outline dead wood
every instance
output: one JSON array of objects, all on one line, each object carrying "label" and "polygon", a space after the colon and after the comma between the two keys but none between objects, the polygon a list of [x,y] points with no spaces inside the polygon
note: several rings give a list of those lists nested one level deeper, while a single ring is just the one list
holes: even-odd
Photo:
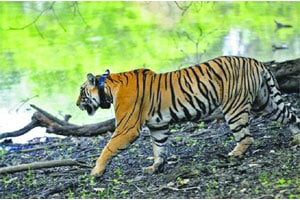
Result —
[{"label": "dead wood", "polygon": [[[109,131],[114,131],[115,127],[115,119],[111,119],[103,122],[93,124],[89,124],[80,126],[68,123],[68,122],[59,119],[55,117],[49,113],[38,107],[34,105],[30,105],[37,110],[39,111],[35,113],[34,112],[33,118],[38,121],[41,126],[48,128],[45,130],[49,133],[54,133],[59,135],[70,136],[83,136],[88,137],[95,136],[107,133]],[[0,137],[1,139],[1,134]]]},{"label": "dead wood", "polygon": [[18,150],[17,151],[17,152],[22,153],[28,153],[37,151],[41,151],[42,150],[55,148],[63,146],[66,147],[71,146],[75,146],[76,144],[72,142],[73,143],[61,143],[53,144],[51,145],[47,144],[43,146],[40,146],[28,149]]},{"label": "dead wood", "polygon": [[39,169],[46,168],[58,167],[67,166],[76,166],[87,167],[91,167],[81,162],[80,162],[76,160],[70,159],[68,160],[56,160],[48,161],[36,162],[27,164],[23,164],[15,166],[12,166],[0,168],[0,174],[11,173],[19,172],[23,171]]},{"label": "dead wood", "polygon": [[9,137],[17,137],[22,135],[26,133],[32,129],[39,126],[38,122],[35,119],[31,119],[33,120],[27,125],[19,130],[11,132],[1,133],[0,135],[0,139],[6,138]]},{"label": "dead wood", "polygon": [[111,119],[103,122],[92,124],[82,125],[82,126],[71,124],[66,121],[61,120],[57,118],[51,114],[38,107],[34,105],[30,106],[37,110],[39,110],[33,114],[31,122],[23,128],[19,130],[13,132],[1,133],[0,135],[0,139],[11,137],[16,137],[24,134],[32,129],[36,127],[45,127],[47,132],[65,136],[77,136],[90,137],[99,135],[103,135],[110,131],[114,131],[115,127],[115,119]]},{"label": "dead wood", "polygon": [[[45,121],[46,125],[49,126],[49,124],[50,124],[54,122],[57,124],[51,124],[55,126],[58,124],[61,125],[74,125],[69,123],[68,122],[69,118],[66,119],[68,120],[61,120],[52,115],[44,110],[32,104],[30,104],[30,106],[38,111],[48,119],[51,121]],[[36,118],[41,118],[44,116],[36,116]]]},{"label": "dead wood", "polygon": [[[81,126],[69,123],[68,120],[71,116],[67,115],[64,120],[61,120],[51,114],[40,108],[34,105],[30,105],[38,112],[33,113],[32,120],[28,125],[21,129],[13,132],[3,133],[0,134],[0,139],[11,137],[16,137],[24,134],[34,128],[39,126],[41,127],[45,127],[47,132],[65,136],[83,136],[88,137],[102,135],[107,134],[107,132],[113,132],[115,128],[115,118],[103,122],[92,124],[83,125]],[[291,92],[300,93],[300,58],[296,59],[282,62],[274,62],[276,61],[265,62],[264,64],[271,69],[274,73],[278,82],[281,92]],[[222,116],[217,117],[222,119]]]},{"label": "dead wood", "polygon": [[265,62],[264,64],[271,69],[275,76],[280,88],[281,92],[286,93],[300,93],[300,58],[297,59],[284,61],[282,62],[274,62],[276,61]]},{"label": "dead wood", "polygon": [[59,184],[52,188],[46,190],[41,193],[43,194],[39,194],[35,196],[35,198],[40,199],[45,199],[49,196],[54,194],[59,193],[63,191],[68,191],[68,189],[76,188],[78,186],[79,182],[79,180],[74,180],[67,182],[63,183],[63,185]]}]

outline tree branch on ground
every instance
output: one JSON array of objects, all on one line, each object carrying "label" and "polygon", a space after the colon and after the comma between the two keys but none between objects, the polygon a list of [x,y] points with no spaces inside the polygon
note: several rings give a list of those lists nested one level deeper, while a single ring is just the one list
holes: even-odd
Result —
[{"label": "tree branch on ground", "polygon": [[80,161],[72,159],[69,159],[65,160],[57,160],[47,161],[37,162],[26,164],[20,164],[22,165],[4,167],[0,168],[0,174],[12,173],[30,170],[40,169],[45,168],[49,168],[67,166],[75,166],[86,167],[90,168],[90,166]]}]

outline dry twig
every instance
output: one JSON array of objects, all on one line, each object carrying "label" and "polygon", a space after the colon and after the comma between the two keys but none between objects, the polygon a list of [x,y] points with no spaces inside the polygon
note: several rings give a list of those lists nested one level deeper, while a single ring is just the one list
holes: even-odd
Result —
[{"label": "dry twig", "polygon": [[36,162],[27,164],[23,164],[15,166],[12,166],[0,168],[0,174],[13,173],[23,171],[38,169],[47,168],[59,167],[66,166],[73,166],[90,167],[90,166],[82,162],[76,160],[70,159],[66,160],[56,160],[48,161]]}]

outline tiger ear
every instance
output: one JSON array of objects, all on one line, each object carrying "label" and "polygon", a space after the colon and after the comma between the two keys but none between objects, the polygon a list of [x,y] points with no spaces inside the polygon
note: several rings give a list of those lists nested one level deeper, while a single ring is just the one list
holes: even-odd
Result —
[{"label": "tiger ear", "polygon": [[104,74],[105,75],[110,75],[110,70],[108,69],[107,68]]},{"label": "tiger ear", "polygon": [[93,74],[89,73],[87,75],[87,80],[91,83],[89,84],[96,85],[96,78]]}]

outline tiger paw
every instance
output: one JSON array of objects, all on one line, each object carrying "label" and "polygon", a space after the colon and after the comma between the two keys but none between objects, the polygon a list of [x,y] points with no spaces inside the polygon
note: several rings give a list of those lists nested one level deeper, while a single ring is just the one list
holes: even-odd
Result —
[{"label": "tiger paw", "polygon": [[230,156],[237,157],[243,155],[243,152],[239,151],[234,149],[234,150],[227,154]]},{"label": "tiger paw", "polygon": [[240,156],[244,154],[248,148],[254,141],[253,137],[246,137],[246,138],[242,140],[243,141],[237,143],[236,147],[227,155],[231,156]]},{"label": "tiger paw", "polygon": [[101,176],[104,172],[103,168],[101,171],[101,168],[97,167],[94,167],[91,172],[90,175],[96,177],[97,177]]},{"label": "tiger paw", "polygon": [[148,167],[146,167],[142,168],[143,173],[154,174],[152,173],[163,172],[164,170],[164,162],[162,163],[156,163]]}]

